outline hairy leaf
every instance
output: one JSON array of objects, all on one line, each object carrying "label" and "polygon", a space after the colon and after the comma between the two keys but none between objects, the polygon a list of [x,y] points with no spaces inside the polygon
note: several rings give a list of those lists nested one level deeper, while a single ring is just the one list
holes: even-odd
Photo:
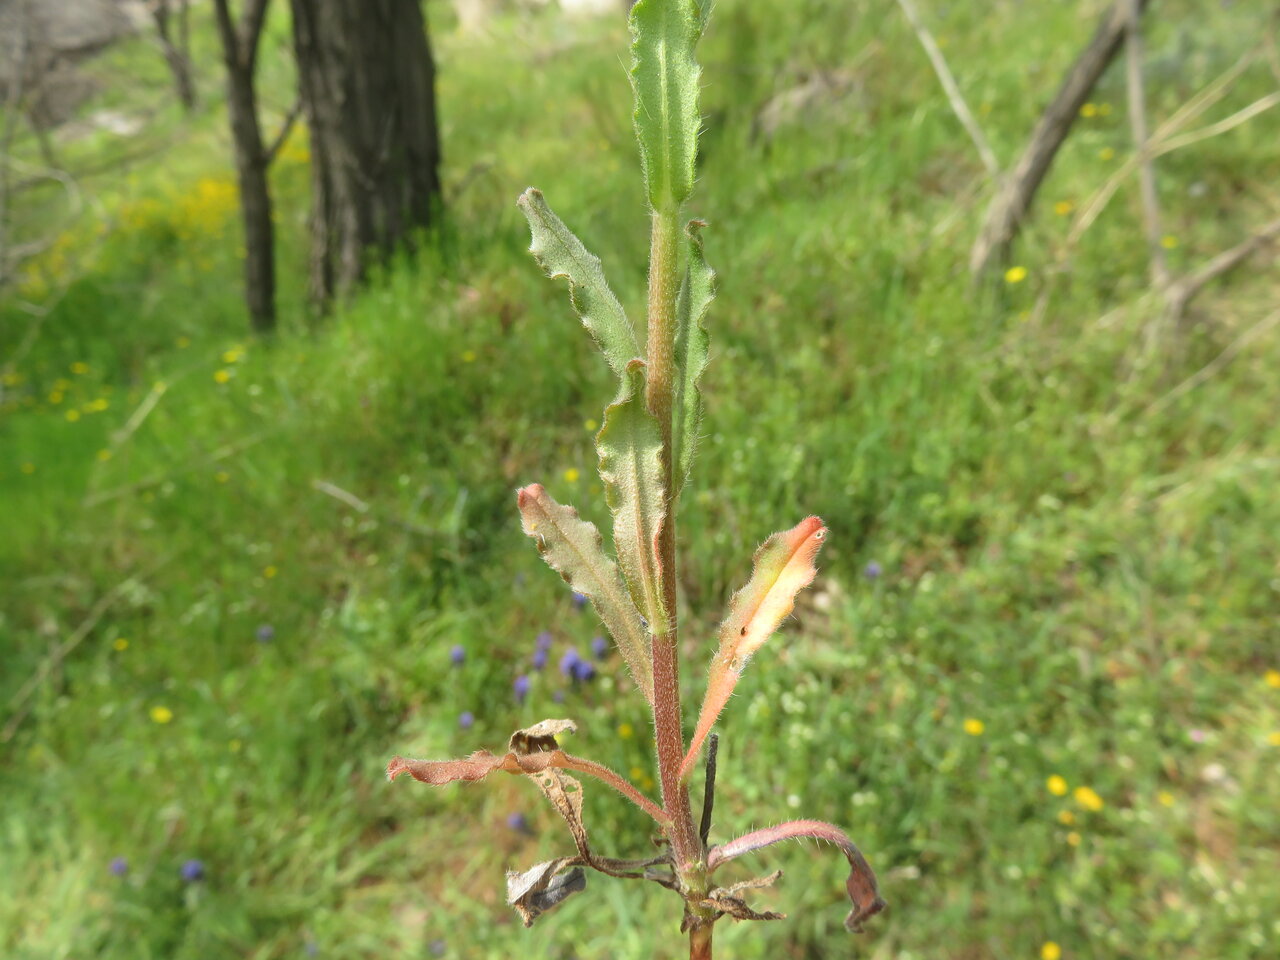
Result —
[{"label": "hairy leaf", "polygon": [[793,610],[795,597],[816,575],[814,559],[828,532],[819,517],[809,517],[790,530],[774,534],[759,549],[754,558],[754,570],[750,581],[732,597],[729,614],[719,630],[719,646],[708,672],[708,684],[695,733],[681,769],[682,778],[690,771],[703,741],[730,697],[745,664]]},{"label": "hairy leaf", "polygon": [[845,886],[853,907],[844,922],[849,932],[862,932],[862,923],[883,910],[887,903],[880,897],[874,872],[856,845],[843,831],[829,823],[813,820],[798,820],[751,832],[725,844],[714,847],[708,853],[708,868],[713,871],[722,864],[737,857],[784,840],[807,837],[835,844],[846,857],[851,869]]},{"label": "hairy leaf", "polygon": [[620,378],[624,378],[626,363],[641,353],[635,333],[621,305],[607,283],[600,260],[588,251],[578,239],[548,207],[541,192],[529,187],[516,202],[529,222],[532,240],[530,251],[549,277],[568,279],[571,303],[582,323],[602,350],[608,363]]},{"label": "hairy leaf", "polygon": [[561,858],[541,863],[521,873],[508,871],[506,875],[508,892],[507,901],[520,915],[525,926],[529,927],[544,913],[571,895],[585,889],[586,879],[584,871],[576,863],[576,858]]},{"label": "hairy leaf", "polygon": [[677,300],[677,325],[674,344],[675,366],[678,374],[673,385],[673,409],[672,452],[674,492],[677,497],[690,472],[695,453],[703,407],[699,383],[708,361],[709,337],[703,321],[714,295],[715,275],[705,261],[700,230],[706,224],[696,220],[687,224],[688,250],[687,266]]},{"label": "hairy leaf", "polygon": [[[566,822],[574,839],[580,857],[590,862],[591,858],[587,832],[582,817],[583,791],[579,781],[553,768],[530,774],[532,779]],[[576,727],[570,720],[545,720],[534,726],[517,732],[509,739],[509,750],[521,756],[558,750],[556,734],[575,731]]]},{"label": "hairy leaf", "polygon": [[645,364],[634,359],[629,365],[618,398],[606,408],[603,425],[596,438],[600,474],[605,486],[606,498],[614,519],[613,536],[619,562],[633,601],[644,612],[652,631],[666,622],[660,577],[661,563],[658,539],[666,510],[662,473],[662,435],[658,424],[645,403]]},{"label": "hairy leaf", "polygon": [[601,535],[595,525],[581,519],[573,508],[559,504],[537,483],[518,490],[518,504],[525,533],[534,539],[545,560],[578,592],[589,598],[617,644],[634,679],[649,701],[653,701],[653,683],[649,632],[619,575],[616,564],[603,552]]},{"label": "hairy leaf", "polygon": [[630,17],[633,59],[631,74],[635,97],[635,123],[650,203],[656,210],[680,205],[691,193],[694,181],[697,137],[700,121],[698,107],[699,69],[692,55],[709,13],[710,0],[640,0],[632,8]]}]

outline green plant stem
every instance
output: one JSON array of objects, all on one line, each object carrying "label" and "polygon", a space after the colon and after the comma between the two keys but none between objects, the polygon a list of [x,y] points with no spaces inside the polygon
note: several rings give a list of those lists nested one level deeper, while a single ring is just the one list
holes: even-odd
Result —
[{"label": "green plant stem", "polygon": [[649,625],[653,635],[654,716],[660,783],[664,808],[672,823],[670,836],[678,874],[700,863],[703,852],[693,820],[687,789],[678,775],[685,747],[682,734],[679,682],[675,539],[676,525],[672,502],[672,404],[680,232],[678,206],[672,204],[652,213],[647,342],[647,406],[658,422],[662,436],[662,469],[667,511],[659,536],[662,599],[667,623]]}]

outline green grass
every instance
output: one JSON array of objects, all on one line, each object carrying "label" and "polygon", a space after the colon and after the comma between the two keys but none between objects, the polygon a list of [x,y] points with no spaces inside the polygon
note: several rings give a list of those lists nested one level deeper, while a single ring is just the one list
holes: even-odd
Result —
[{"label": "green grass", "polygon": [[[0,308],[0,373],[11,374],[0,415],[0,704],[6,705],[83,623],[85,638],[38,683],[15,737],[0,747],[0,952],[11,957],[228,958],[424,956],[442,938],[451,957],[678,955],[678,902],[668,893],[601,878],[527,932],[504,905],[502,873],[571,850],[569,837],[533,788],[514,779],[436,790],[382,779],[390,755],[450,756],[503,745],[511,730],[548,715],[578,719],[577,750],[622,770],[649,769],[647,721],[614,655],[590,687],[567,689],[548,668],[522,708],[510,694],[541,630],[555,634],[554,658],[599,632],[519,532],[513,489],[536,479],[598,522],[606,515],[589,428],[613,390],[558,287],[537,275],[514,197],[532,183],[605,263],[615,289],[637,316],[644,288],[645,218],[630,126],[622,24],[570,25],[548,16],[498,22],[487,37],[457,37],[439,9],[435,21],[449,212],[439,237],[396,262],[332,318],[310,318],[303,303],[307,172],[301,141],[278,169],[282,333],[253,341],[240,300],[235,213],[198,185],[232,177],[209,24],[198,35],[205,105],[193,120],[161,107],[142,136],[166,149],[97,179],[36,304],[69,283],[19,361],[9,364],[33,321],[15,293]],[[682,514],[686,712],[692,711],[713,628],[759,541],[812,511],[832,528],[818,580],[792,622],[757,658],[725,714],[715,838],[802,814],[844,824],[876,866],[891,909],[854,942],[842,932],[840,858],[801,845],[760,856],[751,867],[787,875],[755,902],[791,914],[784,923],[720,926],[721,953],[735,957],[1035,957],[1048,939],[1070,957],[1261,957],[1280,934],[1279,695],[1263,678],[1276,668],[1280,342],[1272,329],[1189,390],[1178,388],[1275,307],[1277,276],[1264,257],[1204,295],[1191,337],[1147,349],[1146,257],[1131,183],[1068,257],[1057,200],[1082,205],[1127,153],[1122,74],[1112,70],[1096,96],[1112,110],[1081,123],[1059,158],[1016,257],[1027,279],[973,292],[964,271],[982,168],[893,5],[722,2],[703,48],[707,128],[694,213],[708,218],[707,255],[719,272],[704,441]],[[1010,160],[1093,21],[1073,4],[1001,2],[927,14],[1000,156]],[[1277,116],[1271,114],[1159,161],[1174,268],[1189,269],[1260,223],[1279,170]],[[1150,35],[1151,113],[1161,119],[1240,56],[1254,12],[1171,2]],[[761,104],[816,71],[851,68],[858,80],[849,98],[797,118],[769,143],[752,134]],[[603,851],[626,856],[648,848],[647,822],[607,791],[588,789],[588,823]],[[139,41],[100,61],[104,105],[143,109],[141,77],[164,81],[155,51]],[[265,60],[273,120],[288,104],[287,23],[274,20]],[[1275,87],[1260,61],[1203,120],[1222,119]],[[111,157],[120,145],[100,136],[65,146],[70,164]],[[1103,798],[1097,812],[1046,788],[1055,773]],[[204,861],[207,880],[187,886],[178,871],[189,857]],[[329,483],[370,505],[363,513],[316,488]],[[529,817],[530,835],[505,827],[512,811]]]}]

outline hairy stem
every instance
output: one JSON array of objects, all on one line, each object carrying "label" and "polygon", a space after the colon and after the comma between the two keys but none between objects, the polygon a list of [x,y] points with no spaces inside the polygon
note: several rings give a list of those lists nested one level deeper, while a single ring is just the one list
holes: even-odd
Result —
[{"label": "hairy stem", "polygon": [[690,942],[690,960],[712,960],[712,941],[714,926],[709,923],[704,925],[700,924],[692,927],[689,932]]},{"label": "hairy stem", "polygon": [[703,851],[693,821],[687,790],[678,775],[684,751],[680,704],[676,594],[675,516],[673,499],[672,428],[672,405],[680,229],[678,205],[670,204],[653,212],[650,263],[647,344],[647,406],[658,422],[662,437],[662,462],[663,486],[668,507],[659,536],[662,598],[668,621],[649,625],[653,634],[654,716],[661,792],[665,810],[672,823],[670,836],[678,873],[701,860]]}]

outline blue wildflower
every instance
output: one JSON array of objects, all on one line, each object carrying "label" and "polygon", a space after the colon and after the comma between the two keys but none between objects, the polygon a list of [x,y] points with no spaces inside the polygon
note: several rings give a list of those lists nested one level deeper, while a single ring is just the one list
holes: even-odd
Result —
[{"label": "blue wildflower", "polygon": [[531,681],[528,676],[523,674],[516,677],[513,683],[513,690],[518,704],[523,704],[531,688]]},{"label": "blue wildflower", "polygon": [[198,882],[204,879],[205,873],[205,868],[203,863],[198,859],[189,859],[182,864],[181,871],[182,879],[190,883]]},{"label": "blue wildflower", "polygon": [[463,664],[466,658],[466,652],[464,647],[459,644],[455,644],[450,651],[450,661],[455,666],[459,666]]},{"label": "blue wildflower", "polygon": [[572,598],[572,602],[575,609],[582,610],[588,602],[588,597],[582,593],[574,592]]},{"label": "blue wildflower", "polygon": [[879,562],[872,560],[865,565],[863,572],[864,576],[869,580],[874,580],[879,578],[883,572],[883,568]]},{"label": "blue wildflower", "polygon": [[258,642],[264,644],[269,643],[275,638],[275,630],[273,626],[269,624],[261,624],[256,631],[256,638]]},{"label": "blue wildflower", "polygon": [[574,664],[573,671],[573,680],[581,682],[587,682],[594,678],[596,674],[596,667],[588,660],[580,659]]},{"label": "blue wildflower", "polygon": [[576,650],[571,648],[561,658],[559,664],[559,669],[563,676],[570,679],[574,678],[575,672],[577,665],[582,659]]},{"label": "blue wildflower", "polygon": [[537,635],[535,643],[537,650],[545,651],[549,650],[553,642],[553,635],[548,631],[542,631]]},{"label": "blue wildflower", "polygon": [[537,648],[531,658],[531,662],[534,669],[539,670],[543,669],[547,664],[549,655],[547,650]]},{"label": "blue wildflower", "polygon": [[597,660],[604,660],[607,655],[609,647],[609,642],[604,636],[594,636],[590,643],[591,649]]},{"label": "blue wildflower", "polygon": [[128,871],[128,863],[127,859],[121,856],[117,856],[110,861],[109,870],[111,874],[118,877],[122,877],[126,875]]},{"label": "blue wildflower", "polygon": [[523,813],[519,812],[514,812],[509,814],[506,820],[507,826],[511,829],[517,832],[524,833],[530,832],[527,819]]},{"label": "blue wildflower", "polygon": [[464,711],[459,716],[459,726],[464,730],[469,729],[472,727],[475,721],[475,717],[471,711]]}]

